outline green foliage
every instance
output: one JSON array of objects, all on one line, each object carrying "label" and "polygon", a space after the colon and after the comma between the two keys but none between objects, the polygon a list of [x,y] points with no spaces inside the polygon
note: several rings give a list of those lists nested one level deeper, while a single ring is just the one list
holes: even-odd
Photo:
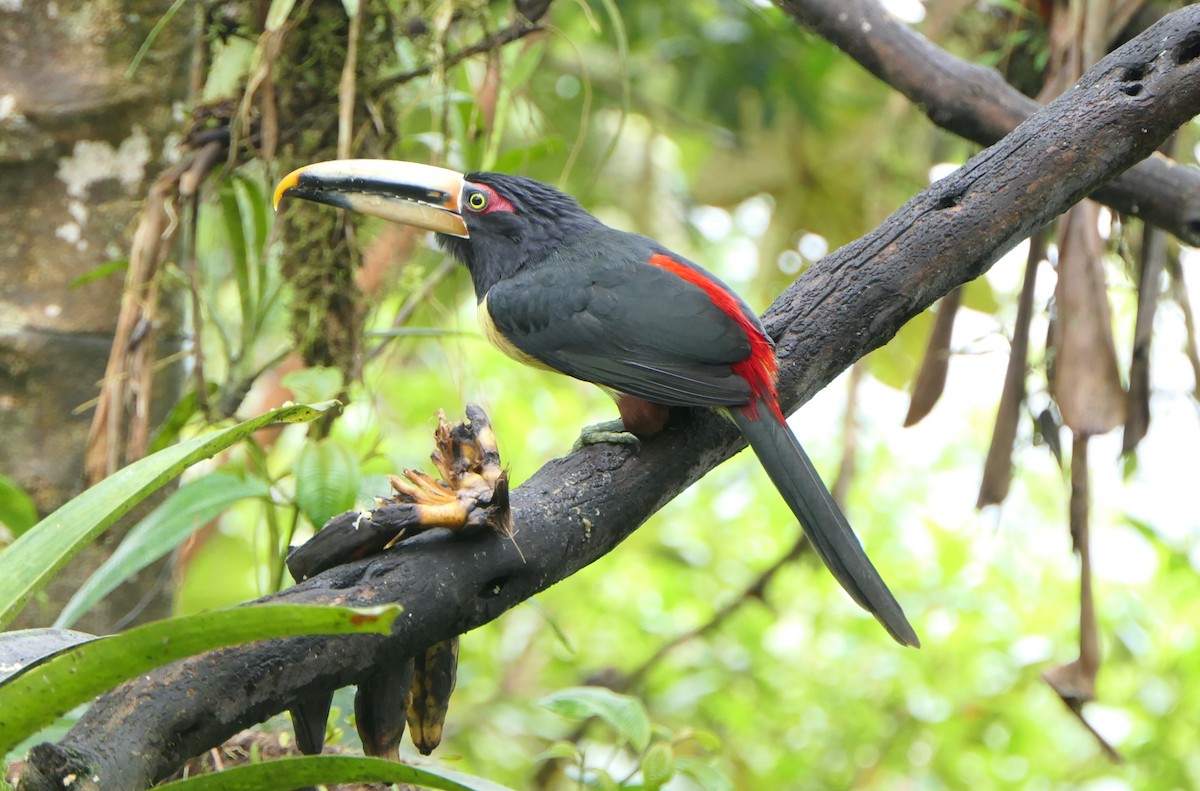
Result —
[{"label": "green foliage", "polygon": [[323,755],[282,759],[232,768],[216,773],[198,776],[165,784],[158,787],[172,791],[253,791],[355,783],[405,783],[445,791],[509,791],[504,786],[479,778],[439,767],[415,766],[374,758]]},{"label": "green foliage", "polygon": [[263,427],[274,423],[310,421],[337,404],[328,403],[311,406],[290,406],[275,410],[227,429],[200,436],[141,459],[108,478],[66,504],[24,534],[0,555],[0,626],[8,624],[26,603],[71,557],[147,496],[196,462],[210,457]]},{"label": "green foliage", "polygon": [[128,266],[128,258],[120,258],[97,266],[91,270],[80,275],[71,281],[68,288],[75,289],[117,273],[124,273]]},{"label": "green foliage", "polygon": [[[722,791],[731,788],[728,780],[714,767],[711,759],[696,754],[697,748],[704,754],[720,749],[720,740],[715,734],[683,728],[676,732],[661,726],[653,729],[658,739],[652,742],[652,727],[644,703],[636,697],[617,693],[602,687],[575,687],[560,690],[542,699],[539,704],[556,714],[583,724],[594,718],[605,723],[617,737],[614,743],[589,742],[588,750],[609,753],[611,757],[600,766],[589,760],[584,749],[569,741],[559,741],[552,744],[538,756],[537,761],[566,761],[581,783],[590,787],[658,791],[678,773],[688,775],[704,791]],[[612,768],[619,755],[627,763],[624,779],[617,779]],[[620,751],[632,748],[633,755],[621,755]]]},{"label": "green foliage", "polygon": [[18,536],[25,532],[37,522],[37,512],[36,505],[31,497],[15,482],[6,476],[0,475],[0,528],[6,528],[11,536]]},{"label": "green foliage", "polygon": [[255,478],[244,478],[222,469],[183,485],[127,533],[121,544],[73,595],[56,620],[55,627],[67,628],[112,590],[146,566],[170,552],[198,529],[244,498],[267,498],[270,492],[265,481]]},{"label": "green foliage", "polygon": [[[979,515],[972,506],[995,406],[1018,278],[1003,264],[966,288],[946,394],[930,419],[902,432],[905,396],[929,336],[930,316],[920,316],[869,358],[857,398],[857,433],[843,438],[844,388],[838,382],[801,411],[794,425],[830,481],[845,438],[858,448],[846,510],[881,570],[914,619],[926,647],[900,651],[841,593],[811,556],[793,559],[763,587],[746,590],[793,546],[798,527],[751,458],[734,459],[679,497],[611,555],[465,638],[443,749],[475,773],[524,789],[544,761],[563,761],[572,773],[552,788],[1013,788],[1186,788],[1200,786],[1193,735],[1200,729],[1200,597],[1195,512],[1185,500],[1146,516],[1148,497],[1121,497],[1110,475],[1097,484],[1096,551],[1120,541],[1096,574],[1105,658],[1098,704],[1086,710],[1128,758],[1112,767],[1039,678],[1049,666],[1074,657],[1078,578],[1063,520],[1067,496],[1059,469],[1023,423],[1016,451],[1019,475],[1004,511]],[[762,310],[814,259],[799,243],[809,233],[835,247],[865,233],[927,183],[932,165],[963,162],[974,147],[951,138],[831,47],[763,4],[717,0],[702,4],[554,3],[548,32],[406,83],[396,79],[509,24],[509,4],[389,4],[391,14],[426,26],[386,43],[396,59],[364,69],[359,82],[382,126],[403,132],[389,155],[466,169],[495,168],[556,182],[610,224],[649,234],[717,272]],[[488,410],[515,485],[569,448],[581,425],[612,417],[612,405],[592,387],[518,366],[480,340],[470,287],[462,273],[431,281],[444,257],[420,246],[370,303],[369,338],[388,343],[363,359],[362,382],[347,381],[333,368],[308,368],[282,379],[300,401],[348,393],[350,404],[320,442],[290,430],[271,443],[246,445],[169,500],[84,590],[64,619],[204,520],[219,524],[180,569],[177,605],[182,613],[226,605],[279,587],[285,547],[358,499],[386,493],[385,473],[427,465],[433,414],[476,400]],[[277,258],[306,254],[272,245],[268,168],[253,162],[228,173],[206,196],[197,219],[194,334],[203,350],[203,391],[185,395],[159,436],[158,448],[234,413],[250,388],[290,350]],[[992,10],[965,12],[949,23],[952,47],[985,62],[1003,63],[1017,50],[1044,48],[1044,30],[997,28]],[[230,96],[254,63],[254,44],[236,37],[217,46],[205,97]],[[299,760],[294,780],[307,784],[357,776],[418,783],[395,765]],[[0,593],[10,585],[9,568],[50,565],[63,534],[31,551],[0,556]],[[278,30],[303,4],[272,0],[267,27]],[[626,676],[645,665],[645,672],[618,693],[579,685]],[[355,227],[360,248],[382,239],[380,222]],[[990,4],[1029,24],[1024,4],[998,0]],[[1164,384],[1155,404],[1189,405]],[[261,783],[275,766],[238,769]],[[402,328],[392,322],[404,305],[413,307]],[[1181,454],[1186,443],[1170,437],[1159,442]],[[1136,557],[1152,572],[1130,578]]]},{"label": "green foliage", "polygon": [[351,449],[334,438],[326,438],[321,440],[307,442],[301,450],[295,464],[296,498],[298,507],[314,526],[320,526],[333,516],[348,510],[354,505],[359,488],[358,463]]},{"label": "green foliage", "polygon": [[217,648],[257,640],[317,634],[388,634],[401,608],[394,606],[366,609],[284,605],[239,608],[163,620],[73,647],[0,684],[0,755],[5,754],[21,741],[65,712],[126,680],[166,663]]},{"label": "green foliage", "polygon": [[586,720],[592,717],[600,718],[615,730],[622,742],[627,742],[639,752],[646,750],[650,737],[650,722],[642,702],[633,697],[616,693],[608,689],[599,687],[579,687],[560,690],[542,699],[541,704],[554,713],[576,720]]}]

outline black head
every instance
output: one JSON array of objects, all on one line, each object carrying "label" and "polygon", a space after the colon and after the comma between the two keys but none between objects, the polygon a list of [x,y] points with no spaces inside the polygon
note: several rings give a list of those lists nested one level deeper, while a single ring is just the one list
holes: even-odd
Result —
[{"label": "black head", "polygon": [[580,206],[575,199],[550,186],[532,179],[493,172],[475,172],[466,174],[460,201],[460,212],[468,232],[466,237],[438,233],[440,245],[467,266],[471,275],[479,299],[498,281],[548,260],[556,250],[601,226],[600,222]]}]

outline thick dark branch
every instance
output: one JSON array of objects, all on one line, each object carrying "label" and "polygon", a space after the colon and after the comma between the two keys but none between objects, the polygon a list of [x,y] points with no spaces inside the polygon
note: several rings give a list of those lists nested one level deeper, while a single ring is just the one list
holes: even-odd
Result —
[{"label": "thick dark branch", "polygon": [[[438,641],[475,628],[608,553],[659,508],[741,447],[740,439],[729,425],[709,414],[688,413],[636,455],[614,446],[593,446],[546,465],[511,495],[520,552],[512,542],[486,532],[460,536],[426,534],[398,550],[331,570],[278,595],[269,601],[366,605],[397,601],[406,608],[390,638],[302,638],[220,651],[180,663],[130,683],[99,699],[59,744],[34,750],[28,788],[60,788],[63,774],[98,775],[105,788],[137,788],[168,774],[183,760],[304,697],[357,681],[381,658],[414,653]],[[781,391],[789,410],[811,396],[853,361],[887,341],[908,320],[955,287],[982,274],[1003,253],[1085,195],[1147,155],[1200,110],[1200,4],[1173,13],[1098,64],[1073,89],[951,175],[923,191],[870,234],[827,257],[790,288],[771,307],[766,317],[781,357]]]},{"label": "thick dark branch", "polygon": [[[875,76],[916,103],[938,127],[984,145],[992,145],[1041,107],[1007,83],[997,70],[958,59],[891,16],[876,0],[776,0],[783,11],[848,54]],[[1200,170],[1181,166],[1165,156],[1155,155],[1140,163],[1091,196],[1121,212],[1132,214],[1167,230],[1190,245],[1200,245]],[[1153,90],[1133,76],[1128,82],[1126,90]]]}]

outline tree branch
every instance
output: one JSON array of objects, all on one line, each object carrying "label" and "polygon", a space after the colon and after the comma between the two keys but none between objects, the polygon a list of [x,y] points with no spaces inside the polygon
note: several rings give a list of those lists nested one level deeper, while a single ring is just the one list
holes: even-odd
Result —
[{"label": "tree branch", "polygon": [[[778,6],[796,21],[832,43],[889,86],[903,94],[924,111],[935,125],[982,145],[992,145],[1040,108],[1039,104],[1008,84],[998,71],[954,57],[893,17],[875,0],[776,0]],[[1167,230],[1191,246],[1200,245],[1200,170],[1181,166],[1162,154],[1150,157],[1093,194],[1093,198],[1121,212],[1136,216]],[[1131,77],[1126,88],[1132,91],[1139,80]],[[1152,90],[1150,85],[1142,85],[1141,90]]]},{"label": "tree branch", "polygon": [[[544,30],[543,26],[522,18],[508,26],[503,28],[475,43],[453,53],[448,54],[437,67],[447,69],[470,57],[490,51]],[[426,65],[409,71],[384,78],[373,89],[381,90],[395,87],[432,73],[434,65]]]},{"label": "tree branch", "polygon": [[[549,463],[511,494],[518,544],[487,532],[464,535],[427,534],[376,557],[341,566],[260,602],[363,605],[397,601],[406,608],[390,637],[300,638],[221,650],[172,665],[131,682],[100,698],[58,745],[43,744],[32,750],[23,789],[62,788],[62,776],[97,777],[104,788],[139,788],[169,774],[183,760],[307,696],[357,682],[382,658],[413,654],[438,641],[479,626],[610,552],[658,509],[743,445],[735,430],[710,412],[684,412],[636,455],[622,447],[592,446]],[[1200,4],[1173,13],[1093,67],[1073,89],[1034,115],[1003,140],[917,195],[873,232],[828,256],[784,292],[766,314],[767,327],[777,342],[782,400],[791,411],[858,358],[889,340],[904,323],[953,288],[979,276],[1007,250],[1081,198],[1146,156],[1200,110]]]}]

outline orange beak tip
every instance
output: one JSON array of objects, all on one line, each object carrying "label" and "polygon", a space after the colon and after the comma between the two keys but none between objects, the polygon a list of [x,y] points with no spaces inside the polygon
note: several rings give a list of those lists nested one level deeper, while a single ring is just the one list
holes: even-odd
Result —
[{"label": "orange beak tip", "polygon": [[290,173],[281,180],[274,191],[272,205],[274,210],[278,211],[279,204],[290,189],[294,188],[298,185],[300,169]]}]

